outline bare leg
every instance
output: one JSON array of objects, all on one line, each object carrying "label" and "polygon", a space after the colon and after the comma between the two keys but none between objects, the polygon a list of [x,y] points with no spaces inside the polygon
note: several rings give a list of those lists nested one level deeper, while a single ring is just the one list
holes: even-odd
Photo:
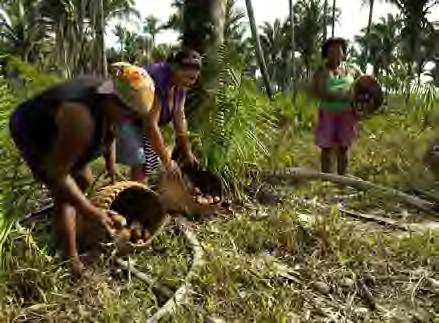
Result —
[{"label": "bare leg", "polygon": [[[76,212],[75,208],[67,203],[63,202],[55,201],[55,207],[54,222],[56,230],[64,245],[65,255],[69,260],[72,271],[76,274],[80,274],[83,270],[84,266],[80,260],[78,253],[76,237],[77,235],[77,217],[79,216]],[[87,166],[82,169],[75,171],[72,175],[80,188],[84,190],[89,186],[93,178],[91,169]]]},{"label": "bare leg", "polygon": [[332,149],[330,148],[322,148],[321,153],[321,169],[323,173],[330,173],[332,170]]},{"label": "bare leg", "polygon": [[70,205],[66,203],[55,201],[54,210],[54,223],[57,230],[58,235],[63,238],[65,253],[70,262],[71,267],[72,271],[76,274],[80,274],[84,268],[84,267],[79,258],[76,241],[76,212],[74,208]]},{"label": "bare leg", "polygon": [[136,166],[131,166],[130,176],[131,180],[136,181],[142,183],[147,183],[148,179],[148,177],[144,170],[144,169],[143,165],[134,165]]},{"label": "bare leg", "polygon": [[346,147],[338,147],[337,154],[337,165],[338,163],[337,170],[339,175],[344,175],[347,173],[348,163],[348,148]]}]

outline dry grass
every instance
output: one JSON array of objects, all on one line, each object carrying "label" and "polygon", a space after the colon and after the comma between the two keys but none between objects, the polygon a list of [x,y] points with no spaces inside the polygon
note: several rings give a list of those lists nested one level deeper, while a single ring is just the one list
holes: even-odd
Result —
[{"label": "dry grass", "polygon": [[[340,202],[347,208],[401,219],[421,221],[426,216],[373,193],[360,193],[348,188],[340,188],[331,184],[315,182],[273,187],[268,190],[278,194],[282,203],[265,207],[251,200],[233,214],[197,222],[193,226],[205,251],[205,264],[194,280],[190,300],[164,321],[175,322],[203,322],[214,317],[233,322],[439,322],[439,234],[406,235],[375,223],[366,223],[344,217],[335,207],[321,208],[300,201],[315,199],[330,206]],[[123,272],[107,257],[94,263],[87,276],[77,281],[71,277],[46,242],[52,240],[46,225],[40,223],[31,230],[41,251],[29,239],[29,234],[13,232],[7,246],[9,269],[0,276],[0,322],[143,322],[166,300],[156,290]],[[353,153],[352,172],[369,180],[407,190],[412,186],[438,192],[438,187],[419,162],[423,147],[432,133],[431,129],[420,131],[414,126],[401,126],[410,122],[401,116],[379,116],[367,122]],[[191,251],[180,232],[171,224],[156,239],[149,250],[131,256],[137,267],[157,279],[159,283],[173,290],[178,288],[190,267]],[[272,157],[282,166],[297,164],[317,167],[318,152],[313,145],[311,134],[295,135],[286,133]]]}]

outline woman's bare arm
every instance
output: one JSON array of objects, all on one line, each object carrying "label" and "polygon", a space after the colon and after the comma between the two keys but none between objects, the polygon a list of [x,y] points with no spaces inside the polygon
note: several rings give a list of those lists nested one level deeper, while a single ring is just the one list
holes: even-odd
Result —
[{"label": "woman's bare arm", "polygon": [[78,160],[92,140],[93,132],[93,123],[89,112],[80,105],[74,103],[70,103],[62,106],[56,118],[56,123],[59,130],[52,151],[47,159],[46,165],[48,180],[48,186],[55,198],[68,203],[74,206],[82,213],[89,215],[96,212],[96,208],[90,203],[78,186],[70,174],[76,161]]},{"label": "woman's bare arm", "polygon": [[180,104],[179,108],[175,112],[173,120],[174,120],[173,124],[175,136],[176,143],[177,147],[181,150],[185,157],[187,157],[192,154],[189,138],[189,134],[184,110],[185,102],[185,97],[183,97]]}]

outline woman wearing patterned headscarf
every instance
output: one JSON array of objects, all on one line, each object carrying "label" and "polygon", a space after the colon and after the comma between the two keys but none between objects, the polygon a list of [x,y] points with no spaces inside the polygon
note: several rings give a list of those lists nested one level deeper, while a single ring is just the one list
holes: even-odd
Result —
[{"label": "woman wearing patterned headscarf", "polygon": [[34,97],[18,106],[12,114],[10,120],[10,133],[22,157],[32,171],[35,177],[46,185],[54,199],[54,225],[65,244],[66,254],[75,273],[81,273],[83,266],[78,255],[76,240],[76,222],[78,214],[91,221],[100,221],[109,232],[109,222],[107,211],[94,207],[82,192],[91,181],[92,175],[88,163],[102,155],[105,157],[107,170],[112,177],[115,173],[114,130],[126,118],[133,117],[144,119],[151,109],[154,95],[154,83],[143,68],[127,65],[124,69],[116,68],[113,79],[101,80],[91,77],[82,77],[66,81],[48,88]]},{"label": "woman wearing patterned headscarf", "polygon": [[[167,171],[179,174],[179,169],[166,148],[160,128],[172,122],[176,141],[176,147],[181,157],[183,164],[192,165],[198,163],[191,150],[188,138],[188,131],[185,117],[184,108],[187,90],[194,84],[199,76],[201,65],[201,56],[193,50],[181,50],[174,54],[165,62],[161,62],[145,66],[146,70],[153,80],[155,87],[155,95],[152,107],[148,114],[145,123],[139,119],[129,118],[121,125],[117,140],[117,162],[131,167],[131,179],[138,181],[145,182],[148,176],[158,165],[159,158]],[[141,127],[146,124],[146,128]]]}]

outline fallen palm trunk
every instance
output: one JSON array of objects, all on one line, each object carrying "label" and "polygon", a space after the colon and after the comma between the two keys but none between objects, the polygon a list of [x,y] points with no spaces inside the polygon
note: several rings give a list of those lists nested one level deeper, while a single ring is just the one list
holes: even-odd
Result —
[{"label": "fallen palm trunk", "polygon": [[338,184],[348,186],[367,191],[368,190],[375,190],[396,198],[400,201],[426,212],[435,212],[438,206],[434,203],[402,192],[395,189],[376,184],[357,178],[317,172],[317,171],[301,168],[288,168],[283,170],[274,172],[268,175],[268,178],[277,178],[282,179],[286,177],[308,180],[326,180]]},{"label": "fallen palm trunk", "polygon": [[[352,210],[348,210],[339,206],[336,206],[337,210],[345,215],[369,221],[373,221],[380,224],[384,225],[403,231],[416,232],[421,233],[431,231],[439,231],[439,223],[435,222],[409,223],[402,223],[396,220],[386,217],[379,216],[371,214],[358,213]],[[323,204],[313,200],[312,201],[303,199],[294,199],[294,201],[315,207],[318,207],[322,209],[330,209],[332,205]],[[312,221],[311,216],[304,214],[300,214],[300,218],[307,222]]]}]

